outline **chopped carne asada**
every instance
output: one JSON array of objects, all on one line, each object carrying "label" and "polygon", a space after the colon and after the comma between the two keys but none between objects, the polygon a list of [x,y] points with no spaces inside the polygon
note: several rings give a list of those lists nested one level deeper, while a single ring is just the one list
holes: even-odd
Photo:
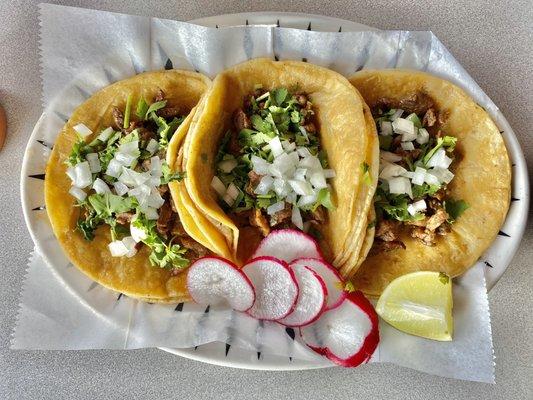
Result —
[{"label": "chopped carne asada", "polygon": [[168,107],[163,91],[159,90],[152,104],[148,104],[144,98],[139,99],[135,113],[132,112],[132,97],[128,97],[125,109],[112,108],[114,125],[100,132],[95,139],[87,143],[81,135],[73,147],[67,162],[67,173],[74,183],[70,192],[76,199],[81,212],[76,226],[86,240],[92,240],[98,227],[105,224],[110,228],[111,240],[108,247],[113,257],[133,257],[142,245],[150,249],[149,259],[152,265],[178,272],[198,258],[207,254],[208,250],[188,236],[179,219],[168,189],[168,182],[182,179],[182,175],[171,171],[165,160],[168,143],[183,120],[177,107]]},{"label": "chopped carne asada", "polygon": [[451,225],[468,206],[464,201],[450,199],[447,192],[447,186],[454,177],[453,170],[453,162],[457,155],[454,151],[457,139],[443,134],[443,128],[448,116],[446,110],[437,110],[434,101],[426,93],[416,93],[398,102],[385,98],[380,99],[372,111],[379,132],[381,165],[378,186],[375,198],[377,221],[374,246],[371,254],[405,248],[400,235],[405,232],[425,245],[434,246],[437,242],[437,236],[444,236],[450,232]]},{"label": "chopped carne asada", "polygon": [[267,91],[258,85],[255,90],[243,99],[243,106],[233,113],[233,124],[222,141],[216,159],[217,170],[211,185],[217,193],[222,206],[240,228],[253,227],[264,237],[273,229],[290,228],[305,229],[313,222],[320,231],[320,225],[327,221],[326,209],[333,208],[328,180],[334,177],[334,171],[328,168],[326,155],[320,146],[318,129],[312,102],[307,94],[280,87]]}]

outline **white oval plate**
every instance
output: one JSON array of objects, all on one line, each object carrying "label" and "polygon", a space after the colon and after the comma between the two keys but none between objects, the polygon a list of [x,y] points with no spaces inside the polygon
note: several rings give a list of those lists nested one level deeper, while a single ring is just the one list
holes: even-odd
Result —
[{"label": "white oval plate", "polygon": [[[26,148],[21,171],[21,193],[22,205],[26,223],[37,249],[52,268],[57,278],[61,280],[76,293],[78,285],[73,273],[66,273],[70,269],[59,268],[68,262],[52,232],[44,207],[44,172],[52,142],[40,134],[43,128],[57,125],[59,130],[64,123],[63,116],[43,114],[33,130]],[[519,245],[527,220],[529,201],[529,186],[527,170],[523,154],[513,131],[502,114],[498,112],[491,115],[501,130],[509,152],[513,168],[513,176],[512,203],[506,220],[497,238],[480,260],[485,263],[487,284],[489,289],[493,287],[507,268]],[[294,360],[284,357],[265,355],[232,347],[228,354],[225,343],[216,342],[189,349],[161,348],[165,351],[188,358],[216,365],[248,369],[265,370],[297,370],[319,368],[332,365],[328,363],[320,364]],[[309,14],[260,12],[252,13],[231,14],[198,19],[189,22],[207,26],[267,25],[332,32],[345,31],[372,30],[373,28],[347,20]]]}]

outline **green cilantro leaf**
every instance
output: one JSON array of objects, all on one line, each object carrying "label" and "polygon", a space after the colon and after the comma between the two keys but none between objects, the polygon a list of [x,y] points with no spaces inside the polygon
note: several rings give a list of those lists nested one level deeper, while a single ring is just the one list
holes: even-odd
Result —
[{"label": "green cilantro leaf", "polygon": [[449,216],[448,220],[449,224],[455,222],[470,206],[463,200],[458,200],[454,201],[454,200],[449,199],[444,202],[445,209]]}]

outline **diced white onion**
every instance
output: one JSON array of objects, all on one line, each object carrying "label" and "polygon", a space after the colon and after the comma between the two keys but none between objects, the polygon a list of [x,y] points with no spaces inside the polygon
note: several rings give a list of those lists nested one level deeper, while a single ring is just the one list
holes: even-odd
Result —
[{"label": "diced white onion", "polygon": [[128,167],[132,166],[135,161],[137,160],[138,156],[132,154],[120,152],[117,152],[114,159],[122,165]]},{"label": "diced white onion", "polygon": [[252,155],[251,160],[253,167],[254,172],[255,172],[260,175],[265,175],[265,174],[269,173],[269,169],[270,163],[259,157],[254,155]]},{"label": "diced white onion", "polygon": [[407,171],[403,173],[402,172],[401,176],[406,177],[410,179],[412,179],[414,176],[415,175],[414,172],[410,171]]},{"label": "diced white onion", "polygon": [[74,197],[80,201],[84,201],[87,196],[86,192],[79,188],[75,186],[72,186],[69,191],[69,195],[70,194]]},{"label": "diced white onion", "polygon": [[76,177],[73,183],[76,187],[80,188],[84,188],[92,184],[92,175],[88,161],[84,161],[75,165],[74,169]]},{"label": "diced white onion", "polygon": [[294,174],[293,175],[293,179],[298,180],[305,181],[305,179],[307,171],[305,168],[297,168]]},{"label": "diced white onion", "polygon": [[146,184],[151,187],[159,187],[161,184],[161,177],[159,176],[152,176],[147,182],[146,180]]},{"label": "diced white onion", "polygon": [[110,252],[112,257],[121,257],[125,256],[129,253],[129,249],[126,246],[122,240],[116,240],[109,243],[108,246]]},{"label": "diced white onion", "polygon": [[211,186],[217,193],[220,197],[223,197],[224,196],[226,192],[226,188],[224,184],[217,176],[213,176],[213,178],[211,182]]},{"label": "diced white onion", "polygon": [[254,190],[255,193],[259,195],[265,195],[270,191],[272,187],[275,179],[270,176],[266,175],[261,178],[261,179],[259,183],[255,189]]},{"label": "diced white onion", "polygon": [[296,204],[297,200],[297,196],[295,192],[291,191],[290,194],[289,192],[285,198],[285,201],[292,204]]},{"label": "diced white onion", "polygon": [[74,167],[72,166],[70,167],[68,167],[66,171],[67,176],[69,176],[69,177],[73,183],[76,179],[76,171]]},{"label": "diced white onion", "polygon": [[123,183],[119,181],[118,181],[113,184],[116,194],[120,196],[122,196],[126,194],[128,192],[129,188]]},{"label": "diced white onion", "polygon": [[147,187],[149,186],[143,184],[136,187],[128,191],[129,196],[135,197],[137,200],[140,206],[149,206],[146,204],[149,194],[150,196],[151,191],[150,187]]},{"label": "diced white onion", "polygon": [[122,153],[131,154],[137,153],[139,149],[139,141],[137,140],[136,140],[124,143],[119,146],[118,151]]},{"label": "diced white onion", "polygon": [[273,166],[278,169],[277,170],[281,172],[281,174],[285,174],[287,172],[292,168],[295,168],[294,161],[288,154],[284,153],[283,153],[274,159]]},{"label": "diced white onion", "polygon": [[130,187],[135,187],[146,183],[151,177],[149,172],[144,172],[140,173],[128,168],[123,167],[122,173],[118,179],[120,181]]},{"label": "diced white onion", "polygon": [[303,222],[299,207],[292,207],[292,213],[291,220],[294,225],[300,229],[303,229]]},{"label": "diced white onion", "polygon": [[447,157],[446,152],[442,147],[441,149],[437,150],[434,155],[430,158],[427,164],[428,167],[434,167],[446,169],[449,167],[453,160],[451,158]]},{"label": "diced white onion", "polygon": [[313,194],[313,191],[311,186],[308,182],[304,182],[295,180],[289,180],[288,182],[294,191],[299,195],[309,195]]},{"label": "diced white onion", "polygon": [[151,193],[147,196],[146,200],[146,204],[148,207],[152,207],[156,209],[158,209],[164,205],[165,201],[161,196],[158,190],[154,188]]},{"label": "diced white onion", "polygon": [[429,173],[426,173],[424,179],[425,183],[426,183],[430,185],[440,185],[439,179],[434,175]]},{"label": "diced white onion", "polygon": [[402,135],[402,141],[411,141],[416,139],[417,135],[417,131],[412,121],[403,118],[399,118],[392,122],[392,126],[395,133]]},{"label": "diced white onion", "polygon": [[146,147],[146,150],[151,154],[153,154],[158,151],[159,147],[159,143],[155,139],[151,138]]},{"label": "diced white onion", "polygon": [[380,134],[384,136],[388,136],[392,135],[393,131],[392,124],[390,121],[383,121],[383,119],[380,123]]},{"label": "diced white onion", "polygon": [[382,170],[379,175],[379,179],[380,178],[384,180],[387,180],[391,178],[400,176],[405,173],[407,172],[407,170],[401,166],[396,164],[391,163],[387,163]]},{"label": "diced white onion", "polygon": [[235,199],[232,197],[227,193],[223,195],[222,199],[231,207],[235,203]]},{"label": "diced white onion", "polygon": [[149,220],[157,220],[159,216],[158,213],[156,209],[151,207],[142,207],[141,206],[140,211],[144,213],[145,217]]},{"label": "diced white onion", "polygon": [[299,167],[314,170],[318,170],[322,169],[322,167],[320,161],[317,157],[311,155],[302,159],[299,163]]},{"label": "diced white onion", "polygon": [[122,164],[117,161],[118,160],[112,159],[109,163],[107,168],[106,171],[106,175],[108,175],[112,177],[117,178],[121,175],[122,171]]},{"label": "diced white onion", "polygon": [[107,141],[114,132],[113,128],[111,127],[109,127],[104,130],[98,135],[97,139],[103,142],[107,142]]},{"label": "diced white onion", "polygon": [[288,183],[283,179],[275,178],[277,179],[274,179],[273,187],[276,194],[280,197],[285,197],[290,193],[291,189]]},{"label": "diced white onion", "polygon": [[136,242],[131,236],[127,236],[122,239],[122,241],[128,250],[127,254],[124,255],[129,258],[130,258],[134,256],[137,252],[136,246]]},{"label": "diced white onion", "polygon": [[420,200],[408,205],[407,210],[409,214],[414,216],[416,214],[421,211],[427,210],[426,209],[426,203],[424,200]]},{"label": "diced white onion", "polygon": [[90,153],[86,155],[86,158],[89,164],[91,172],[93,173],[97,173],[101,171],[101,166],[99,158],[97,153]]},{"label": "diced white onion", "polygon": [[414,144],[411,142],[402,142],[401,145],[402,149],[407,151],[411,151],[415,149]]},{"label": "diced white onion", "polygon": [[227,189],[226,194],[232,198],[234,201],[239,196],[240,192],[240,191],[234,183],[230,183]]},{"label": "diced white onion", "polygon": [[267,210],[266,209],[268,215],[273,215],[278,212],[283,210],[285,207],[285,203],[284,201],[280,201],[278,202],[273,204],[268,207]]},{"label": "diced white onion", "polygon": [[218,167],[222,172],[227,173],[231,173],[231,172],[238,164],[237,160],[235,159],[227,159],[229,160],[224,160],[219,163],[218,166]]},{"label": "diced white onion", "polygon": [[401,117],[404,111],[401,109],[396,109],[393,115],[390,117],[391,121],[395,121],[397,119]]},{"label": "diced white onion", "polygon": [[266,92],[260,96],[255,99],[257,101],[255,102],[260,102],[265,99],[269,96],[270,96],[270,92],[266,91],[268,92]]},{"label": "diced white onion", "polygon": [[85,124],[81,123],[80,123],[76,125],[72,128],[83,138],[84,138],[92,134],[93,133]]},{"label": "diced white onion", "polygon": [[428,171],[433,175],[436,176],[440,183],[444,183],[449,184],[454,177],[454,174],[447,169],[441,168],[434,168]]},{"label": "diced white onion", "polygon": [[427,173],[426,169],[420,167],[416,167],[413,178],[412,179],[412,183],[417,185],[421,185],[424,183],[426,174]]},{"label": "diced white onion", "polygon": [[111,192],[110,189],[106,183],[106,182],[99,178],[96,178],[96,179],[93,184],[93,189],[99,194],[109,193]]},{"label": "diced white onion", "polygon": [[418,129],[418,134],[416,139],[417,143],[422,144],[428,143],[429,139],[429,133],[425,128],[422,128]]},{"label": "diced white onion", "polygon": [[304,147],[298,147],[297,150],[298,155],[303,158],[312,156],[308,148]]},{"label": "diced white onion", "polygon": [[389,188],[389,192],[393,194],[408,194],[412,199],[412,195],[411,184],[408,178],[402,177],[396,177],[389,180],[388,179]]},{"label": "diced white onion", "polygon": [[134,226],[133,224],[134,223],[130,224],[130,233],[132,238],[138,243],[147,238],[147,232],[145,229]]},{"label": "diced white onion", "polygon": [[383,160],[390,162],[397,162],[402,160],[402,157],[394,153],[385,151],[380,151],[380,158]]},{"label": "diced white onion", "polygon": [[283,149],[287,152],[292,152],[296,150],[296,143],[292,143],[288,141],[284,140],[282,143]]},{"label": "diced white onion", "polygon": [[304,207],[313,204],[317,201],[317,197],[316,193],[314,193],[310,195],[301,196],[297,203],[298,208],[299,207]]},{"label": "diced white onion", "polygon": [[160,156],[152,156],[150,160],[150,167],[149,169],[152,176],[161,176],[162,172],[162,160],[158,157]]},{"label": "diced white onion", "polygon": [[275,158],[276,157],[277,157],[284,153],[284,151],[280,140],[278,136],[276,136],[268,142],[271,151]]},{"label": "diced white onion", "polygon": [[312,173],[310,178],[310,182],[315,189],[320,189],[327,188],[327,185],[326,180],[322,171],[318,172],[319,171]]}]

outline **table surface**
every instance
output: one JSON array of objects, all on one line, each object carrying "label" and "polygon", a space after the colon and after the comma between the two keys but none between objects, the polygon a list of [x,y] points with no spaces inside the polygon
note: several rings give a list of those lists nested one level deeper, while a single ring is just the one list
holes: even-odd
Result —
[{"label": "table surface", "polygon": [[[483,398],[500,399],[532,399],[533,358],[531,310],[533,295],[529,285],[532,281],[533,227],[530,221],[520,249],[503,277],[489,295],[496,360],[496,386],[441,378],[392,365],[374,364],[351,370],[339,368],[298,372],[256,372],[217,367],[177,357],[155,349],[131,351],[11,351],[9,346],[28,254],[33,246],[24,224],[19,195],[19,174],[25,143],[41,111],[38,57],[38,1],[20,0],[2,0],[0,6],[0,102],[6,108],[9,126],[6,146],[0,153],[1,186],[0,197],[0,232],[2,277],[0,284],[0,399],[43,398],[64,399],[155,398],[285,398],[302,399],[327,398],[446,399]],[[204,16],[247,11],[293,11],[320,14],[349,19],[381,29],[432,30],[501,109],[517,134],[531,169],[533,165],[533,52],[531,48],[533,37],[533,8],[530,0],[418,1],[416,10],[408,0],[346,0],[277,2],[269,0],[241,2],[235,1],[185,0],[181,2],[146,0],[109,1],[101,0],[51,1],[60,4],[181,20],[188,20]]]}]

